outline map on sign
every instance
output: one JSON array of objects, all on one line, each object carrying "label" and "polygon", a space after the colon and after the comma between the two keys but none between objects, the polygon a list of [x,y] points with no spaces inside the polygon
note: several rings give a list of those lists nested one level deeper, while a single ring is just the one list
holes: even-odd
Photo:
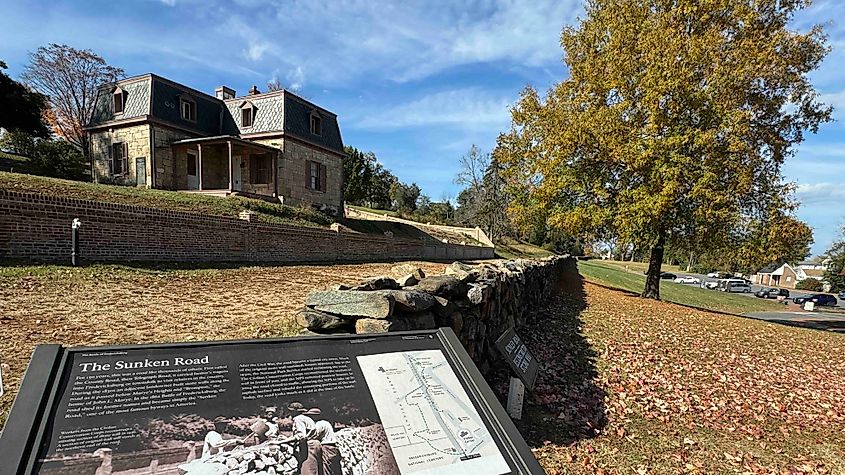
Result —
[{"label": "map on sign", "polygon": [[506,474],[511,472],[488,430],[474,407],[441,350],[420,350],[360,356],[357,359],[370,390],[401,474]]}]

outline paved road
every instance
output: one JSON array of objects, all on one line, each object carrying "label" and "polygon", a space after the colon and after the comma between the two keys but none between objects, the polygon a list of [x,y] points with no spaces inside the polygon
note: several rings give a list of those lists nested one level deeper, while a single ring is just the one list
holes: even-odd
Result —
[{"label": "paved road", "polygon": [[743,316],[787,325],[819,329],[837,332],[841,333],[845,333],[845,314],[839,313],[809,312],[797,310],[792,311],[764,312],[752,312],[743,314]]}]

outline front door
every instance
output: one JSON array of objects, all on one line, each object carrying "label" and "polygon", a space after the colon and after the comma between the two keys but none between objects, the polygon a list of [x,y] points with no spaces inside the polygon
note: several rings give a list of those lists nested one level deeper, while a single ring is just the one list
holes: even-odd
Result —
[{"label": "front door", "polygon": [[141,187],[146,187],[146,157],[136,157],[136,186]]},{"label": "front door", "polygon": [[197,153],[189,151],[187,154],[187,188],[191,190],[198,189],[199,185],[198,170],[198,166]]}]

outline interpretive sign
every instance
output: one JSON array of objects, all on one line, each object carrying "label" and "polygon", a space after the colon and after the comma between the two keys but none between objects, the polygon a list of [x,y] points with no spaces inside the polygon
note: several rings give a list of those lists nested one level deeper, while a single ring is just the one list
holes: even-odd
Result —
[{"label": "interpretive sign", "polygon": [[196,475],[237,473],[350,475],[355,474],[537,474],[544,473],[450,328],[435,331],[262,340],[109,347],[66,348],[44,344],[36,350],[0,440],[0,473],[83,475],[165,473]]},{"label": "interpretive sign", "polygon": [[505,357],[517,377],[519,377],[529,389],[533,389],[537,375],[539,366],[537,360],[531,353],[520,337],[516,334],[515,330],[511,326],[496,342],[496,346]]}]

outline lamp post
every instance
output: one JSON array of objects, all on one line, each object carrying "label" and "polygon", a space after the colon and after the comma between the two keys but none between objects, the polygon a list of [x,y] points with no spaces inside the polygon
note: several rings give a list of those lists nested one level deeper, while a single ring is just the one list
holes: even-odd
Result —
[{"label": "lamp post", "polygon": [[74,218],[71,225],[72,231],[72,246],[71,263],[74,267],[78,265],[78,258],[80,253],[79,248],[79,229],[82,224],[79,218]]}]

